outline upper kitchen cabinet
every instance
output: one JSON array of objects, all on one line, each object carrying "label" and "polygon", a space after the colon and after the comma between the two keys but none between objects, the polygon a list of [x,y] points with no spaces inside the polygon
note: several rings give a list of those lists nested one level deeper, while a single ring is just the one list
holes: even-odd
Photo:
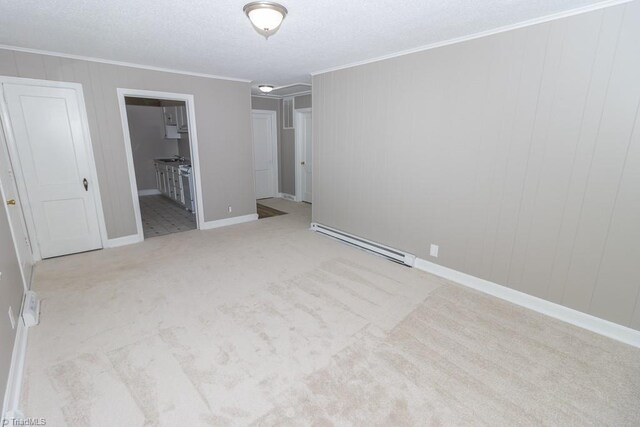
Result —
[{"label": "upper kitchen cabinet", "polygon": [[181,105],[176,107],[177,120],[178,132],[184,133],[188,132],[188,124],[187,109],[185,105]]},{"label": "upper kitchen cabinet", "polygon": [[186,106],[184,105],[171,105],[169,106],[163,106],[163,113],[166,126],[177,126],[177,131],[183,133],[188,132],[188,120]]},{"label": "upper kitchen cabinet", "polygon": [[177,116],[178,116],[177,108],[179,107],[175,106],[163,106],[162,108],[163,112],[164,120],[166,126],[173,126],[178,124]]}]

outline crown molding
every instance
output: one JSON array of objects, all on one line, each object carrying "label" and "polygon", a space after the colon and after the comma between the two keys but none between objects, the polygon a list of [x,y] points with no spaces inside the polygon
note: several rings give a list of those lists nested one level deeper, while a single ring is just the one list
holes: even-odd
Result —
[{"label": "crown molding", "polygon": [[154,71],[185,75],[197,77],[208,78],[222,80],[250,83],[251,80],[216,75],[204,73],[193,72],[153,66],[132,63],[121,61],[117,61],[79,55],[69,54],[51,51],[19,47],[15,46],[0,44],[0,49],[12,50],[13,51],[51,56],[100,63]]},{"label": "crown molding", "polygon": [[321,70],[309,73],[313,76],[319,75],[331,72],[355,67],[398,57],[464,42],[509,31],[539,24],[581,14],[606,8],[619,5],[630,2],[635,0],[607,0],[602,2],[541,17],[480,32],[469,35],[433,43],[419,47],[405,50],[390,54]]}]

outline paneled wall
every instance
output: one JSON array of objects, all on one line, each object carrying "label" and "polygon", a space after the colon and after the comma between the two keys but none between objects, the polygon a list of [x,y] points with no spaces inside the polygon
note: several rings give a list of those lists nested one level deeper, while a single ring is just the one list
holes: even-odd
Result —
[{"label": "paneled wall", "polygon": [[[0,49],[0,75],[81,83],[83,88],[108,235],[110,239],[136,234],[136,227],[125,153],[124,140],[116,89],[121,88],[149,90],[194,94],[195,102],[205,221],[255,213],[255,195],[252,170],[253,166],[250,126],[250,83],[191,76],[36,54]],[[233,206],[233,214],[228,214],[228,206]]]},{"label": "paneled wall", "polygon": [[[640,116],[640,2],[634,2],[444,47],[315,76],[313,80],[314,136],[314,220],[412,253],[427,260],[640,330]],[[431,242],[440,246],[439,258],[428,256]]]}]

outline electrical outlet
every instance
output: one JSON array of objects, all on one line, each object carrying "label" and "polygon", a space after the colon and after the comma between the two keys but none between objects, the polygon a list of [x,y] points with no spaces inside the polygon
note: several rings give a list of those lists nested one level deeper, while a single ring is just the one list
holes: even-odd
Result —
[{"label": "electrical outlet", "polygon": [[14,315],[13,310],[11,306],[9,306],[8,313],[9,318],[11,323],[12,329],[15,329],[16,324],[16,320]]},{"label": "electrical outlet", "polygon": [[438,258],[439,247],[438,245],[432,244],[430,246],[430,256]]},{"label": "electrical outlet", "polygon": [[228,212],[231,213],[232,213],[232,206],[228,206]]}]

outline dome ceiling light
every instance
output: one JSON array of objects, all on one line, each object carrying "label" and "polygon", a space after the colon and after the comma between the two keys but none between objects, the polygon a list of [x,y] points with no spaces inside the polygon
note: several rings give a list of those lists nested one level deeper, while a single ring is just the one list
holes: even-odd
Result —
[{"label": "dome ceiling light", "polygon": [[256,31],[267,39],[269,37],[277,32],[281,24],[288,12],[286,8],[278,3],[266,1],[257,1],[249,3],[244,6],[243,10],[251,22]]},{"label": "dome ceiling light", "polygon": [[259,85],[258,88],[262,93],[270,93],[274,88],[274,86],[272,85],[261,84],[263,85]]}]

